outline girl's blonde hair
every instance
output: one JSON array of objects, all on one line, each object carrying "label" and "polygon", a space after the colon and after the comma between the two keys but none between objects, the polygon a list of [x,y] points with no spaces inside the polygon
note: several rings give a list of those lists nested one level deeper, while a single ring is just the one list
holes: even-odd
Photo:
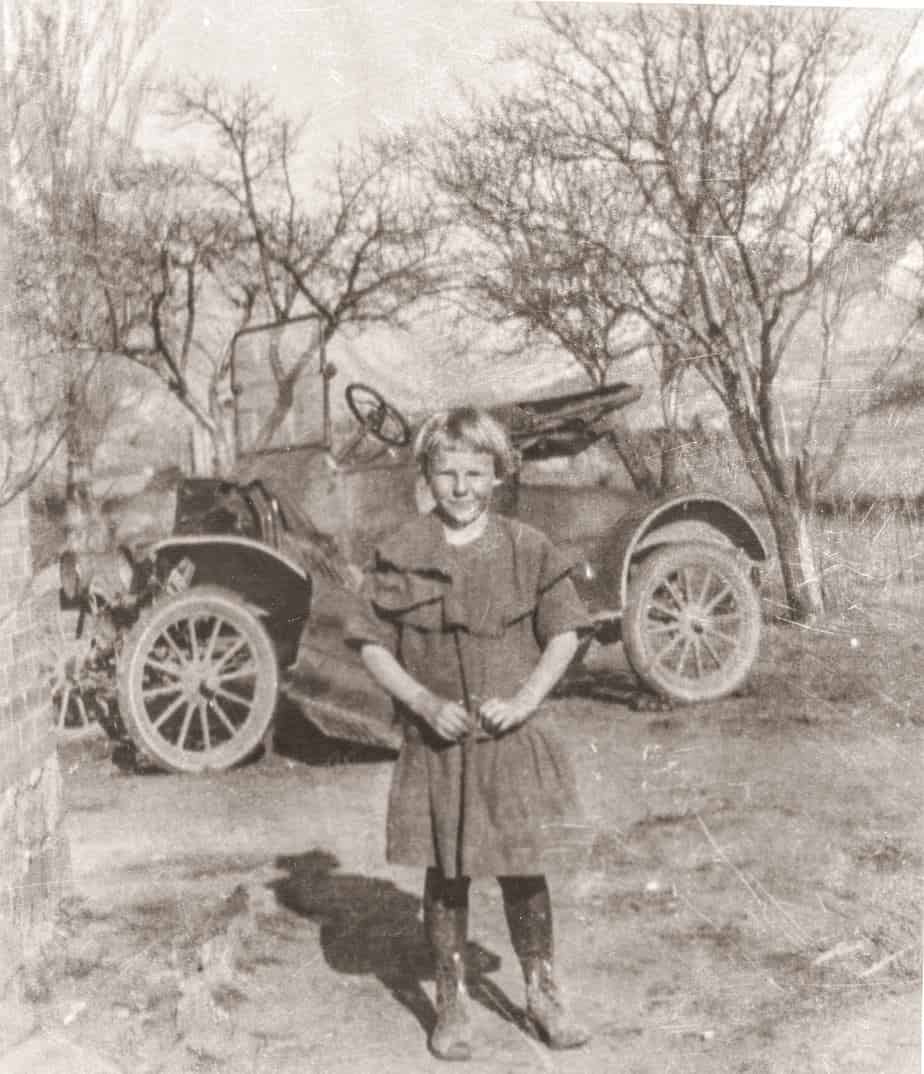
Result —
[{"label": "girl's blonde hair", "polygon": [[504,480],[514,474],[519,466],[519,458],[503,425],[484,410],[471,406],[462,406],[437,412],[424,422],[417,433],[414,444],[414,456],[421,473],[428,477],[430,465],[437,451],[461,449],[492,454],[494,460],[495,476],[500,480]]}]

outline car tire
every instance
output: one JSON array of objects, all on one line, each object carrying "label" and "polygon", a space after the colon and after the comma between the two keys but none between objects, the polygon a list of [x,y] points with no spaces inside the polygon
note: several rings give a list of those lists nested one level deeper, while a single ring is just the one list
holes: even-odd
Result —
[{"label": "car tire", "polygon": [[732,551],[702,543],[690,543],[661,546],[639,563],[631,577],[622,622],[622,633],[627,659],[639,679],[653,691],[678,703],[694,703],[717,700],[739,689],[747,679],[758,654],[762,627],[760,600],[747,571]]},{"label": "car tire", "polygon": [[251,755],[265,738],[274,716],[279,686],[279,666],[273,642],[257,615],[235,594],[218,586],[195,586],[156,605],[141,617],[125,640],[119,659],[118,692],[121,717],[136,748],[156,765],[170,771],[190,773],[228,769]]}]

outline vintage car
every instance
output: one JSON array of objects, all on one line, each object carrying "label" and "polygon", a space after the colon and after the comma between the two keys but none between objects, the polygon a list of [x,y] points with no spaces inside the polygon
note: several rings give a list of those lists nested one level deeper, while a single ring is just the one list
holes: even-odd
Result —
[{"label": "vintage car", "polygon": [[[410,454],[411,422],[375,389],[354,381],[343,395],[352,423],[337,445],[328,420],[318,440],[246,454],[236,480],[186,479],[177,488],[173,533],[153,545],[118,604],[136,609],[114,649],[118,721],[138,752],[159,767],[181,773],[225,769],[247,758],[269,740],[280,697],[284,695],[325,733],[392,747],[398,742],[389,704],[339,637],[340,627],[355,598],[360,565],[375,542],[415,511],[429,509]],[[623,642],[629,664],[646,690],[674,702],[689,703],[721,698],[743,686],[759,650],[762,611],[754,579],[768,555],[759,532],[742,511],[721,496],[700,493],[641,502],[608,526],[596,546],[601,563],[584,562],[575,579],[595,615],[597,643]],[[631,385],[618,384],[600,389],[495,407],[526,461],[575,455],[605,435],[617,411],[641,394]],[[500,510],[517,514],[525,491],[515,482],[501,490]]]}]

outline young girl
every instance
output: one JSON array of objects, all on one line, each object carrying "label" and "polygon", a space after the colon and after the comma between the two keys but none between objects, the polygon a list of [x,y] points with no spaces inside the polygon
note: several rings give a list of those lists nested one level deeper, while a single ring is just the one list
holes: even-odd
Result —
[{"label": "young girl", "polygon": [[486,413],[467,407],[434,414],[420,429],[413,450],[434,502],[433,512],[416,518],[379,546],[366,580],[369,613],[347,626],[348,643],[358,646],[370,674],[395,698],[405,733],[391,788],[387,826],[387,858],[392,863],[425,866],[424,924],[435,955],[437,1020],[429,1041],[430,1050],[442,1059],[468,1059],[472,1053],[464,969],[470,877],[495,876],[499,881],[512,942],[526,978],[527,1016],[547,1044],[555,1048],[575,1047],[589,1038],[564,1005],[553,974],[552,912],[543,863],[547,853],[560,849],[568,827],[579,821],[575,779],[542,703],[572,660],[588,617],[569,579],[570,564],[539,531],[491,512],[493,491],[515,469],[515,454],[504,429]]}]

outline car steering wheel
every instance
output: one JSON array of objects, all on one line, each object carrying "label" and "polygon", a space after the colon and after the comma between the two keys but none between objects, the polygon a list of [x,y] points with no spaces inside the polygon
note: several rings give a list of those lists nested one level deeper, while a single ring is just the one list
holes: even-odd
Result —
[{"label": "car steering wheel", "polygon": [[400,447],[409,443],[411,438],[411,430],[406,418],[375,389],[358,381],[348,385],[345,391],[346,402],[352,414],[363,430],[386,445],[393,447]]}]

